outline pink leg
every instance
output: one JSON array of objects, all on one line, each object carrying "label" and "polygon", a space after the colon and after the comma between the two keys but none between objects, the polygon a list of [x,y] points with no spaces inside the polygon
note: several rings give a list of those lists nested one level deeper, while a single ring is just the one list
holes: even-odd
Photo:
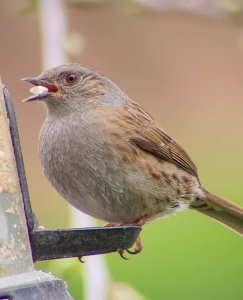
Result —
[{"label": "pink leg", "polygon": [[125,222],[121,224],[123,225],[129,225],[127,226],[132,225],[143,226],[147,221],[148,220],[151,218],[149,217],[145,215],[146,216],[144,216],[140,218],[135,220],[136,221],[130,222]]},{"label": "pink leg", "polygon": [[121,225],[113,223],[108,223],[103,226],[105,227],[110,227],[121,226]]},{"label": "pink leg", "polygon": [[[109,224],[104,225],[104,227],[125,226],[130,226],[134,225],[138,226],[142,226],[146,223],[149,218],[148,216],[144,216],[138,219],[133,222],[125,222],[119,225],[117,224],[111,223],[107,223]],[[141,240],[139,236],[138,237],[135,242],[135,247],[134,251],[133,251],[126,249],[117,249],[117,251],[122,258],[127,260],[128,259],[124,256],[124,252],[126,251],[130,254],[137,254],[142,251],[143,248]]]}]

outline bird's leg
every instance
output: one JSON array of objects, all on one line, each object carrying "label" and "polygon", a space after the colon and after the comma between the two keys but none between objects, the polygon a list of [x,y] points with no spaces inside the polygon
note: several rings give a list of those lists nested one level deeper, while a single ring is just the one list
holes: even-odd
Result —
[{"label": "bird's leg", "polygon": [[130,224],[128,225],[143,226],[150,218],[150,217],[146,215],[142,217],[137,219],[133,222],[129,223],[127,223],[127,225]]},{"label": "bird's leg", "polygon": [[[117,250],[117,251],[121,258],[126,259],[124,260],[128,260],[129,259],[124,256],[125,249],[121,248],[120,248],[118,249]],[[119,226],[123,226],[123,224],[116,224],[112,223],[108,223],[103,226],[105,227],[112,227]]]},{"label": "bird's leg", "polygon": [[120,224],[110,223],[108,223],[103,226],[105,227],[109,227],[122,226]]},{"label": "bird's leg", "polygon": [[[120,248],[118,249],[117,250],[117,251],[121,258],[125,259],[125,260],[129,259],[124,256],[125,249],[121,248]],[[123,224],[108,223],[103,226],[105,227],[109,227],[122,226]]]},{"label": "bird's leg", "polygon": [[[138,226],[142,226],[146,223],[149,218],[150,217],[146,216],[146,215],[138,219],[133,222],[125,222],[120,224],[108,223],[105,225],[103,226],[106,227],[123,226],[134,226],[134,225]],[[124,256],[124,252],[126,251],[130,254],[137,254],[141,252],[143,248],[140,237],[139,235],[135,242],[135,247],[134,251],[129,250],[120,248],[121,249],[117,249],[117,251],[122,258],[127,260],[128,259]]]},{"label": "bird's leg", "polygon": [[[140,237],[139,235],[135,242],[135,247],[134,251],[133,251],[126,249],[126,251],[130,254],[137,254],[141,252],[143,248],[142,243]],[[146,223],[149,218],[149,217],[145,215],[145,216],[142,217],[138,219],[131,223],[127,224],[128,223],[124,224],[122,225],[133,225],[142,226]]]}]

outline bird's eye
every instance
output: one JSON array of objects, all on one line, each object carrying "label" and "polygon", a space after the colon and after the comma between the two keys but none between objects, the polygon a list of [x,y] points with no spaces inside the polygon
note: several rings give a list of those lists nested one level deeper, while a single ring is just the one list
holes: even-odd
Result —
[{"label": "bird's eye", "polygon": [[77,80],[77,75],[73,73],[71,73],[67,75],[66,78],[66,82],[70,84],[75,83]]}]

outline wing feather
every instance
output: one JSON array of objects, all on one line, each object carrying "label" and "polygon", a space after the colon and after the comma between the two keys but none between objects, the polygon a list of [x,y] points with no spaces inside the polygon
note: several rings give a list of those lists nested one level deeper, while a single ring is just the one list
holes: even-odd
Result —
[{"label": "wing feather", "polygon": [[[136,131],[136,136],[131,137],[130,140],[131,143],[148,152],[160,158],[175,164],[189,173],[197,177],[198,177],[197,170],[195,165],[189,156],[180,145],[176,143],[174,139],[168,135],[165,131],[161,129],[155,120],[144,110],[139,106],[139,110],[136,109],[139,104],[132,102],[125,104],[129,106],[132,111],[132,116],[136,115],[136,127],[140,126],[138,127],[142,130]],[[129,108],[125,110],[129,113]]]}]

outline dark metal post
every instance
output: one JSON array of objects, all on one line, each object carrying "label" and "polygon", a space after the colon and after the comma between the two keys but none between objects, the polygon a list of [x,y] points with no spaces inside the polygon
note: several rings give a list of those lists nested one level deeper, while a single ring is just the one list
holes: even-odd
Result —
[{"label": "dark metal post", "polygon": [[32,255],[30,247],[28,232],[20,187],[17,172],[14,153],[9,130],[9,121],[7,117],[5,103],[3,100],[3,92],[1,87],[0,90],[0,277],[26,272],[33,271],[34,267],[33,266]]}]

